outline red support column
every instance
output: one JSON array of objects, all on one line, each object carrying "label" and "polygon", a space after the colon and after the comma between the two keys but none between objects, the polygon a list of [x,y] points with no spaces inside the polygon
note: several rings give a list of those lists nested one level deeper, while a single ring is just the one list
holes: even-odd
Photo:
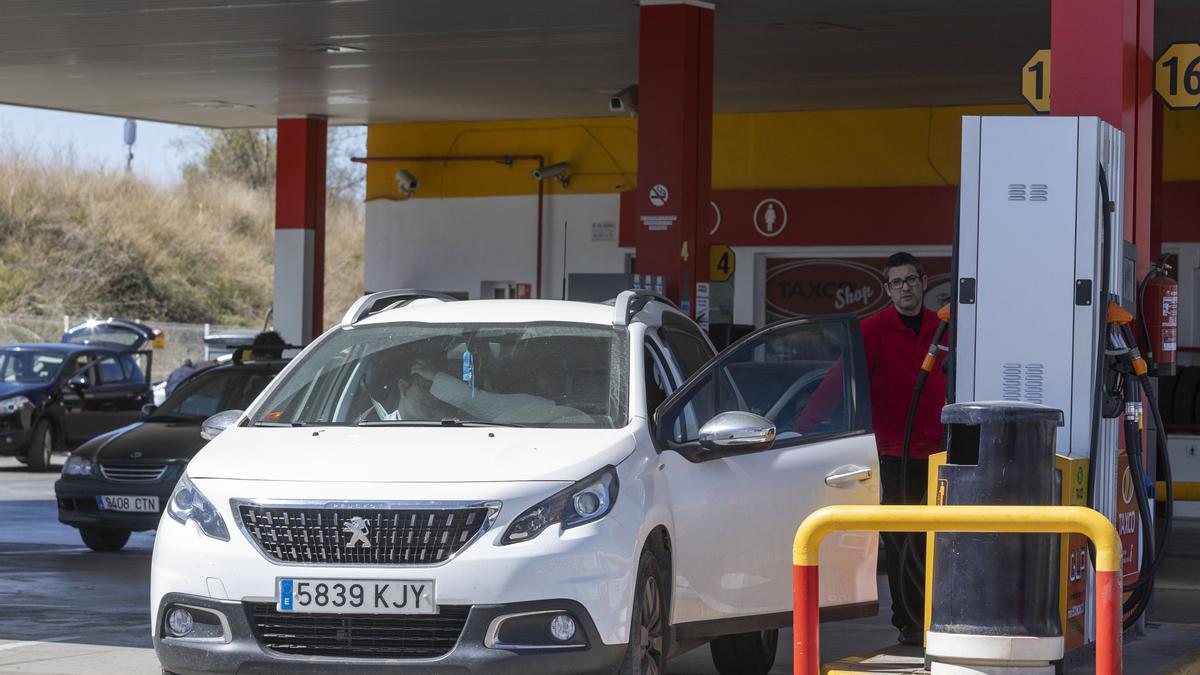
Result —
[{"label": "red support column", "polygon": [[1056,115],[1077,116],[1098,116],[1124,132],[1126,145],[1124,222],[1126,238],[1137,245],[1139,279],[1147,269],[1151,246],[1151,195],[1153,191],[1153,59],[1154,0],[1051,0],[1051,112]]},{"label": "red support column", "polygon": [[327,122],[322,118],[280,119],[277,124],[276,224],[274,292],[274,326],[290,344],[305,344],[323,332],[324,243],[325,233]]},{"label": "red support column", "polygon": [[636,271],[640,274],[665,275],[667,295],[694,309],[695,283],[706,279],[707,265],[702,263],[708,253],[697,250],[699,227],[707,227],[710,214],[712,119],[713,41],[713,5],[695,0],[642,0],[640,14],[638,102],[638,176],[636,198]]}]

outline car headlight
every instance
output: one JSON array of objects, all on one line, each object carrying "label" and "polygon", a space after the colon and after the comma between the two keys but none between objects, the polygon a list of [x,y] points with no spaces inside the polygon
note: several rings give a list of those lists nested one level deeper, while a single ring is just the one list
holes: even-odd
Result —
[{"label": "car headlight", "polygon": [[89,459],[80,455],[72,454],[65,463],[62,472],[62,476],[90,476],[93,464]]},{"label": "car headlight", "polygon": [[185,524],[190,520],[195,521],[203,533],[210,537],[224,541],[230,541],[230,536],[223,519],[214,506],[190,480],[186,473],[179,479],[165,510],[168,515],[181,524]]},{"label": "car headlight", "polygon": [[26,407],[32,407],[32,403],[29,398],[19,395],[0,400],[0,414],[13,414]]},{"label": "car headlight", "polygon": [[610,512],[617,498],[619,484],[615,467],[609,466],[596,472],[528,509],[518,516],[508,528],[501,539],[501,545],[531,540],[553,524],[560,523],[563,530],[578,526],[601,518]]}]

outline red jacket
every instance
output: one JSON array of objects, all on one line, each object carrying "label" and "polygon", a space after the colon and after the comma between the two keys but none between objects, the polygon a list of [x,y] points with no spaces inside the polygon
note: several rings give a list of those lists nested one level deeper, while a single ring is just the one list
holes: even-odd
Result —
[{"label": "red jacket", "polygon": [[[936,313],[923,307],[924,318],[919,336],[903,324],[895,307],[891,306],[863,320],[861,328],[868,366],[874,431],[879,455],[901,456],[907,416],[917,376],[939,322]],[[940,450],[942,431],[940,415],[945,399],[947,381],[940,355],[938,363],[927,378],[915,416],[909,457],[923,459]]]}]

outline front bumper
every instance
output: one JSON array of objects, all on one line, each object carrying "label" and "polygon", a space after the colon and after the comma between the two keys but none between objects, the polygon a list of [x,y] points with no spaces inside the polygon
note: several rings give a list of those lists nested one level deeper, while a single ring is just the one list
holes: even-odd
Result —
[{"label": "front bumper", "polygon": [[[154,647],[164,670],[181,675],[201,673],[322,673],[349,670],[365,673],[403,672],[421,675],[432,674],[477,673],[527,675],[542,673],[611,673],[617,670],[625,654],[625,644],[605,645],[592,619],[582,604],[569,600],[546,600],[471,607],[457,643],[442,657],[426,659],[372,659],[314,656],[294,656],[263,647],[257,637],[246,605],[237,601],[225,601],[179,593],[167,593],[156,609]],[[573,616],[586,639],[586,645],[566,648],[490,648],[485,645],[490,627],[498,617],[544,611],[566,611]],[[224,638],[196,639],[163,637],[165,611],[175,603],[221,613]]]},{"label": "front bumper", "polygon": [[[74,527],[91,527],[137,531],[153,530],[157,528],[163,511],[173,491],[176,480],[171,479],[152,482],[115,482],[83,477],[59,478],[55,485],[59,522]],[[159,510],[155,513],[141,513],[100,510],[96,498],[102,495],[145,496],[156,496],[159,500]]]},{"label": "front bumper", "polygon": [[0,420],[0,456],[24,455],[32,439],[32,432],[22,424],[18,416],[12,416]]}]

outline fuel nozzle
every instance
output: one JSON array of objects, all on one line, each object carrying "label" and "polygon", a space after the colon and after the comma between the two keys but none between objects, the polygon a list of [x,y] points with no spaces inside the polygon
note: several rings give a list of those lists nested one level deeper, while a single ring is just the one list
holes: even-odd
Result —
[{"label": "fuel nozzle", "polygon": [[932,372],[936,365],[937,358],[939,351],[948,351],[945,347],[940,344],[950,320],[950,305],[946,304],[941,307],[937,313],[940,322],[920,369],[926,374]]},{"label": "fuel nozzle", "polygon": [[1126,343],[1131,367],[1135,376],[1140,377],[1148,373],[1148,367],[1139,350],[1130,327],[1134,317],[1116,302],[1110,302],[1107,311],[1107,323],[1117,331]]}]

